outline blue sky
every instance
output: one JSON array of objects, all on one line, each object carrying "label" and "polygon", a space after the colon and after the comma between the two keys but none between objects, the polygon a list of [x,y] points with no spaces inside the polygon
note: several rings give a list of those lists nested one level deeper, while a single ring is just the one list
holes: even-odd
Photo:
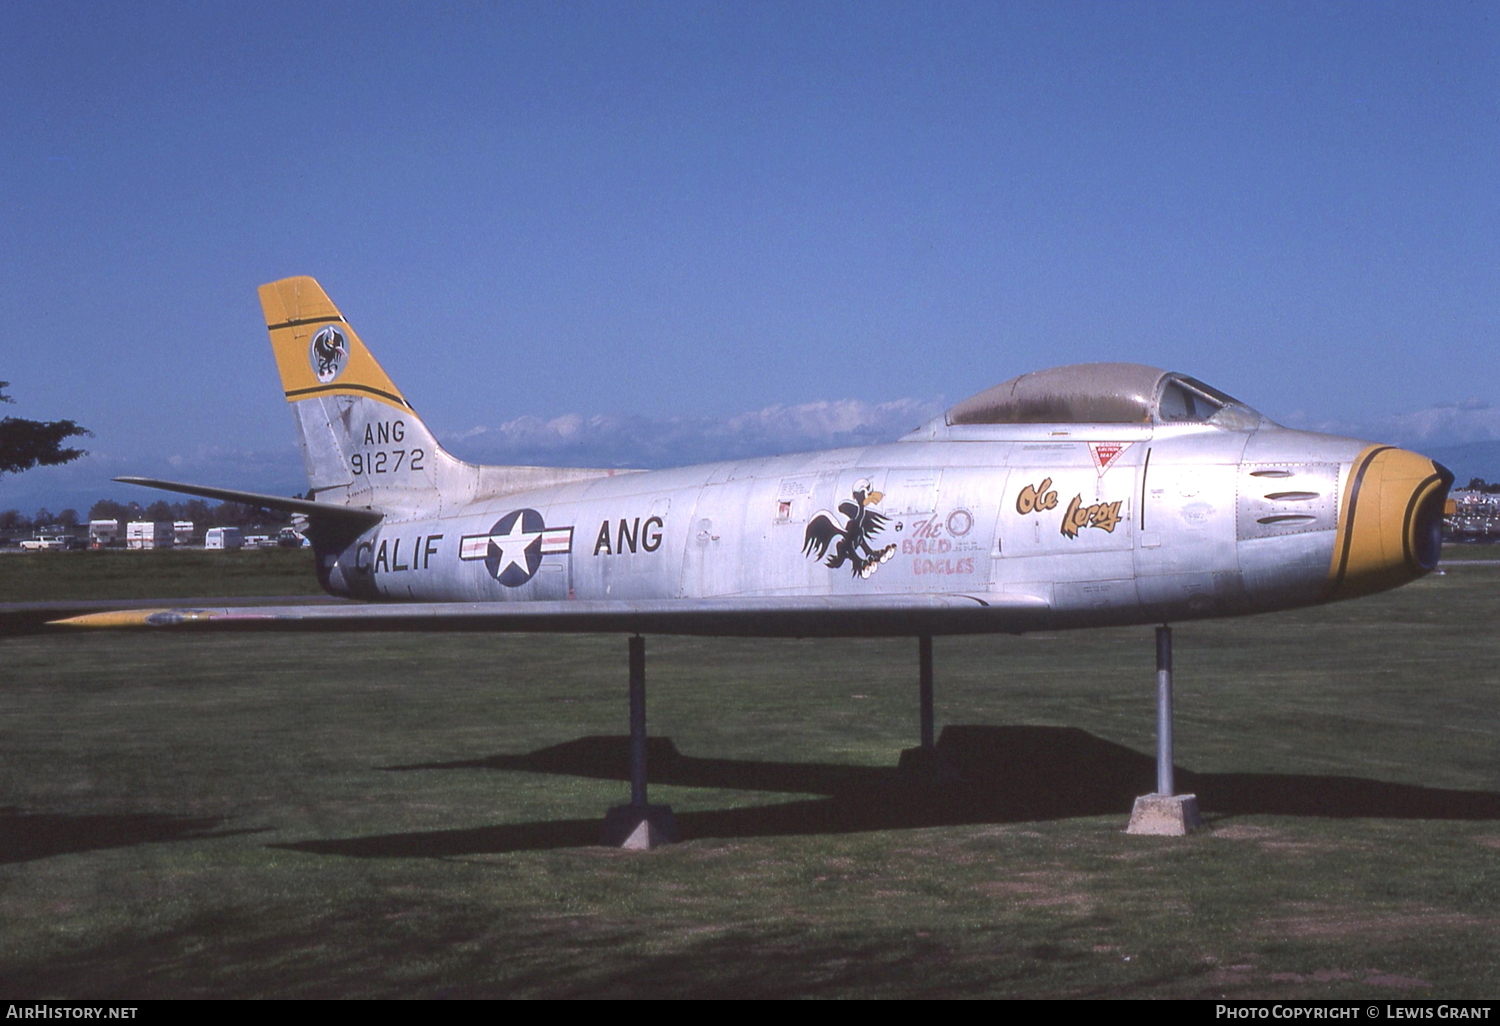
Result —
[{"label": "blue sky", "polygon": [[91,459],[0,480],[0,508],[73,505],[133,491],[106,478],[131,471],[285,492],[303,483],[254,292],[260,283],[296,273],[318,277],[425,418],[460,456],[651,464],[890,435],[962,397],[1029,369],[1084,360],[1127,359],[1190,371],[1287,422],[1374,434],[1413,444],[1500,438],[1496,335],[1500,333],[1500,15],[1490,4],[819,3],[256,4],[51,2],[0,7],[0,369],[23,417],[73,417],[94,429]]}]

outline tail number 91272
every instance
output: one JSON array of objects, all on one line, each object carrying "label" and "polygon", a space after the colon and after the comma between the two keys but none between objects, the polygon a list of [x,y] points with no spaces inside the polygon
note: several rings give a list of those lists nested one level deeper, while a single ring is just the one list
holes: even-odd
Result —
[{"label": "tail number 91272", "polygon": [[354,475],[395,473],[400,471],[404,465],[408,471],[419,471],[424,469],[425,451],[419,447],[408,450],[378,450],[371,452],[353,454],[351,458],[351,466]]}]

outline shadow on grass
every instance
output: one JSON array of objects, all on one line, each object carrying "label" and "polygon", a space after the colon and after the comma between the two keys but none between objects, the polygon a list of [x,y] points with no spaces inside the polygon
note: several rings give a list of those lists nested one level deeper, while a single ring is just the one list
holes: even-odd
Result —
[{"label": "shadow on grass", "polygon": [[[1035,821],[1112,814],[1125,818],[1135,797],[1155,790],[1155,758],[1068,726],[948,726],[937,743],[940,757],[956,774],[952,782],[926,786],[895,768],[702,758],[680,754],[669,738],[651,738],[648,748],[649,777],[653,784],[827,796],[768,805],[679,814],[675,819],[684,839],[843,833],[947,825]],[[1254,814],[1330,817],[1471,820],[1500,819],[1500,794],[1436,789],[1342,776],[1255,774],[1205,774],[1176,770],[1179,791],[1197,794],[1203,812],[1221,817]],[[403,834],[280,845],[291,850],[362,857],[431,857],[582,846],[599,843],[599,819],[510,824],[476,829]],[[388,767],[393,771],[488,769],[628,781],[628,737],[599,736],[582,738],[523,755],[499,755],[480,760]]]},{"label": "shadow on grass", "polygon": [[218,830],[225,820],[221,817],[190,817],[151,813],[107,815],[71,815],[30,813],[14,808],[0,808],[0,864],[19,863],[58,855],[160,842],[195,840],[255,832],[260,830]]}]

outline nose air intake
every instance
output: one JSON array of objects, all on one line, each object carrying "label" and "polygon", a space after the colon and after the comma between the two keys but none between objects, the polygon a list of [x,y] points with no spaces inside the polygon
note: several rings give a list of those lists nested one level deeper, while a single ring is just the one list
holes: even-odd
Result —
[{"label": "nose air intake", "polygon": [[1426,572],[1436,568],[1440,559],[1443,521],[1448,492],[1454,481],[1454,475],[1448,468],[1439,463],[1433,462],[1440,480],[1431,484],[1418,498],[1412,529],[1412,550],[1418,564]]},{"label": "nose air intake", "polygon": [[1329,599],[1340,599],[1382,591],[1421,577],[1438,566],[1444,505],[1454,476],[1447,468],[1413,452],[1387,446],[1372,446],[1363,451],[1353,464],[1345,487],[1330,575]]}]

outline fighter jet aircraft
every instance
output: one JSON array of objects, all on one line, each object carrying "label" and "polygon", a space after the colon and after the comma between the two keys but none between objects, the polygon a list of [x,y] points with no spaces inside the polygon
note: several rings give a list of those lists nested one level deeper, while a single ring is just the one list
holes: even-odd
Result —
[{"label": "fighter jet aircraft", "polygon": [[[1449,472],[1425,457],[1390,446],[1284,428],[1231,396],[1184,374],[1128,363],[1081,364],[1024,374],[972,396],[892,443],[647,472],[473,465],[447,454],[316,280],[298,276],[262,286],[259,297],[312,486],[305,500],[141,478],[119,480],[291,512],[306,517],[323,588],[362,604],[138,610],[76,618],[73,625],[216,629],[580,631],[776,636],[918,636],[1172,622],[1283,609],[1369,594],[1416,579],[1436,567]],[[930,641],[924,641],[924,677],[930,682]]]},{"label": "fighter jet aircraft", "polygon": [[1230,396],[1186,375],[1121,362],[1072,366],[1026,374],[977,394],[890,444],[646,472],[472,465],[449,456],[314,279],[299,276],[261,287],[260,297],[311,484],[308,500],[139,478],[121,480],[305,515],[322,585],[332,594],[370,601],[363,605],[131,614],[143,625],[230,623],[240,626],[623,631],[800,636],[968,633],[1153,623],[1281,609],[1380,591],[1420,577],[1436,566],[1443,504],[1452,475],[1425,457],[1388,446],[1283,428]]}]

